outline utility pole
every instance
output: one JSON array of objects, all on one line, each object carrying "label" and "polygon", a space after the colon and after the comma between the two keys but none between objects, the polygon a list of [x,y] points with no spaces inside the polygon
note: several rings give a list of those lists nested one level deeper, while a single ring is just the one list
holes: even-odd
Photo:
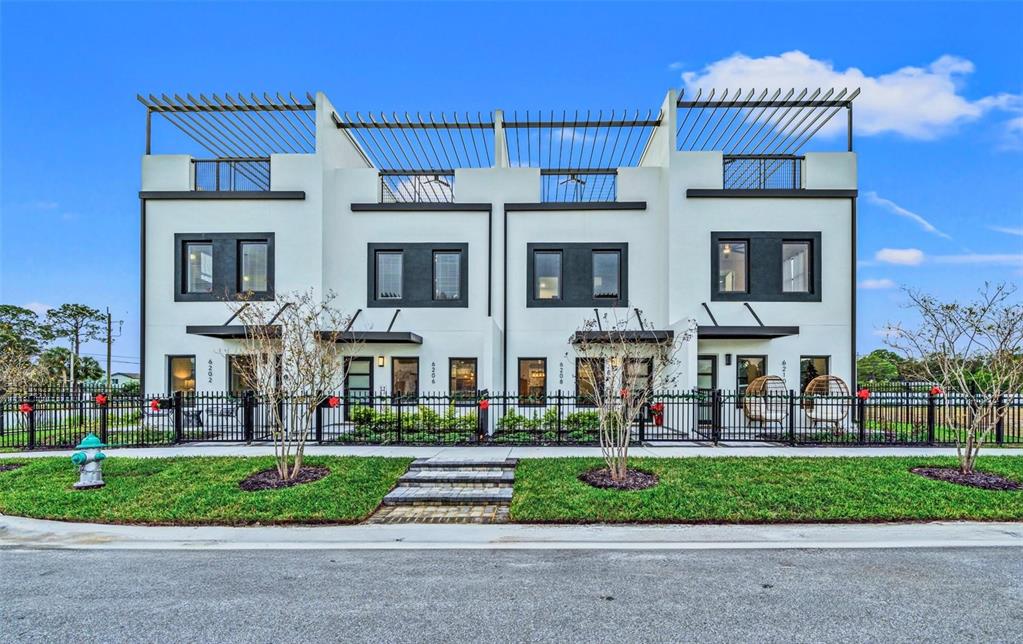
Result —
[{"label": "utility pole", "polygon": [[[112,344],[115,337],[112,332],[112,323],[114,323],[108,306],[106,309],[106,390],[109,395],[111,391],[112,348]],[[116,337],[120,337],[121,327],[124,321],[118,320],[118,333]]]}]

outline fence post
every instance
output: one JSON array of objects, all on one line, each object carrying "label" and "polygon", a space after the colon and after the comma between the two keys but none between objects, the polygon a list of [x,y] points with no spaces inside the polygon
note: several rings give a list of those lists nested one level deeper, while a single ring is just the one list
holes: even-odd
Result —
[{"label": "fence post", "polygon": [[560,389],[558,389],[556,395],[556,409],[557,413],[556,426],[556,441],[559,446],[562,442],[562,433],[563,429],[562,422],[562,393]]},{"label": "fence post", "polygon": [[1005,402],[1005,398],[1004,394],[1001,394],[998,399],[996,409],[997,419],[995,429],[995,438],[996,444],[1001,445],[1004,443],[1004,424]]},{"label": "fence post", "polygon": [[712,391],[712,425],[711,429],[712,437],[712,442],[716,447],[719,443],[721,431],[722,408],[723,402],[722,395],[720,390],[716,389]]},{"label": "fence post", "polygon": [[243,394],[243,433],[245,442],[250,444],[253,440],[254,432],[254,409],[255,403],[254,392],[250,390],[246,390]]},{"label": "fence post", "polygon": [[789,392],[789,399],[788,403],[789,407],[788,414],[788,434],[789,444],[794,446],[796,443],[795,437],[796,395],[794,390],[790,389]]},{"label": "fence post", "polygon": [[174,441],[176,445],[182,442],[183,428],[183,392],[177,390],[173,395],[173,411]]},{"label": "fence post", "polygon": [[935,423],[936,401],[935,395],[929,393],[928,396],[927,419],[927,440],[928,444],[933,445],[935,441]]},{"label": "fence post", "polygon": [[648,404],[644,403],[641,407],[639,415],[638,430],[638,440],[641,445],[646,440],[646,418],[648,410]]},{"label": "fence post", "polygon": [[397,410],[396,417],[397,417],[396,430],[396,442],[401,444],[403,435],[402,428],[402,416],[401,409],[402,411],[401,397],[399,396],[395,398]]},{"label": "fence post", "polygon": [[314,414],[315,432],[315,439],[318,444],[322,444],[323,438],[323,431],[322,416],[324,400],[320,394]]},{"label": "fence post", "polygon": [[[99,406],[99,424],[100,438],[101,442],[106,443],[108,436],[108,407],[110,403],[110,399],[108,397],[105,404]],[[144,442],[144,433],[140,433],[140,437]]]},{"label": "fence post", "polygon": [[36,396],[29,396],[27,400],[30,406],[27,419],[28,427],[28,449],[31,450],[36,448],[36,421],[35,416],[36,400]]},{"label": "fence post", "polygon": [[865,421],[864,417],[865,411],[865,400],[857,395],[856,400],[856,419],[858,423],[858,444],[865,444],[866,440]]}]

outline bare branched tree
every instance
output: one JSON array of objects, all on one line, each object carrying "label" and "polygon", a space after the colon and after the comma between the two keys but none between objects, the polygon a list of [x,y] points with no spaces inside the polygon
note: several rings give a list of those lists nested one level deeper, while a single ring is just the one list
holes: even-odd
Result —
[{"label": "bare branched tree", "polygon": [[[900,324],[889,324],[885,330],[885,342],[894,349],[916,360],[920,375],[939,384],[944,390],[943,402],[947,419],[960,425],[955,432],[961,473],[972,474],[979,451],[1006,412],[1004,396],[1018,395],[1023,384],[1023,305],[1014,297],[1016,288],[1006,284],[993,285],[985,283],[977,299],[970,303],[946,302],[917,291],[907,290],[911,307],[920,317],[919,326],[907,329]],[[965,396],[969,413],[958,417],[949,412],[954,391]],[[986,377],[978,378],[977,373],[984,373]]]},{"label": "bare branched tree", "polygon": [[44,374],[41,368],[31,361],[29,357],[15,347],[0,348],[0,403],[5,402],[9,399],[24,395],[29,387],[36,384],[41,384],[44,380]]},{"label": "bare branched tree", "polygon": [[670,388],[680,375],[677,370],[679,349],[691,337],[692,329],[688,327],[681,337],[666,331],[643,330],[642,312],[611,309],[610,312],[586,321],[570,339],[577,357],[582,359],[578,373],[581,395],[594,405],[599,416],[601,451],[613,481],[620,483],[626,479],[628,468],[628,454],[633,425],[644,412],[654,391]]},{"label": "bare branched tree", "polygon": [[329,293],[321,300],[310,291],[280,294],[271,302],[244,300],[229,304],[239,322],[246,327],[246,337],[242,342],[246,365],[239,371],[244,386],[254,392],[268,415],[279,475],[282,480],[292,480],[302,469],[305,447],[317,409],[333,392],[339,392],[345,380],[347,365],[345,357],[358,352],[359,346],[346,332],[354,319],[331,306],[336,295]]}]

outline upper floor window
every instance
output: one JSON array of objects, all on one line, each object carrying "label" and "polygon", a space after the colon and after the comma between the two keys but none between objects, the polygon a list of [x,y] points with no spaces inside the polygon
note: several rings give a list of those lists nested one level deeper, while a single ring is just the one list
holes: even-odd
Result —
[{"label": "upper floor window", "polygon": [[209,242],[189,242],[184,245],[186,257],[186,293],[213,293],[213,244]]},{"label": "upper floor window", "polygon": [[238,287],[240,292],[265,292],[268,288],[268,265],[269,247],[267,241],[244,241],[239,243],[240,269],[241,282]]},{"label": "upper floor window", "polygon": [[621,257],[620,251],[614,250],[592,251],[593,293],[593,297],[597,299],[617,299],[620,293],[619,280]]},{"label": "upper floor window", "polygon": [[740,240],[724,240],[717,243],[718,260],[718,291],[724,293],[747,293],[747,279],[748,267],[747,242]]},{"label": "upper floor window", "polygon": [[783,292],[790,293],[805,293],[810,291],[810,279],[809,281],[811,243],[807,241],[787,241],[782,243],[782,280]]},{"label": "upper floor window", "polygon": [[274,299],[274,233],[175,233],[175,301],[214,301],[246,296],[256,300],[266,301]]},{"label": "upper floor window", "polygon": [[376,298],[380,300],[398,300],[402,298],[403,257],[402,251],[377,251],[376,256]]},{"label": "upper floor window", "polygon": [[537,251],[534,255],[534,278],[535,282],[534,297],[539,300],[561,300],[562,266],[562,251]]},{"label": "upper floor window", "polygon": [[461,282],[460,276],[461,268],[461,253],[457,251],[433,251],[433,299],[439,301],[459,299]]}]

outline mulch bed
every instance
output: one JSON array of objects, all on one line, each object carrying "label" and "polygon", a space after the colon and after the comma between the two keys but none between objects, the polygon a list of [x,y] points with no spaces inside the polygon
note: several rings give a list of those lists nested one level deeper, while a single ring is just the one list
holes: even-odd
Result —
[{"label": "mulch bed", "polygon": [[962,474],[957,468],[937,467],[913,467],[910,471],[924,477],[960,485],[995,491],[1018,491],[1023,490],[1023,483],[994,474],[975,471],[970,474]]},{"label": "mulch bed", "polygon": [[581,481],[594,487],[603,489],[636,490],[646,489],[657,485],[659,479],[655,474],[635,469],[628,469],[625,480],[621,482],[616,482],[612,479],[609,469],[602,468],[588,471],[578,477]]},{"label": "mulch bed", "polygon": [[245,491],[255,491],[285,488],[317,481],[327,476],[330,472],[329,468],[323,467],[317,467],[303,466],[298,475],[290,480],[282,480],[275,467],[255,473],[240,482],[239,487]]},{"label": "mulch bed", "polygon": [[24,466],[24,463],[7,463],[5,464],[0,464],[0,472],[9,471],[15,470]]}]

